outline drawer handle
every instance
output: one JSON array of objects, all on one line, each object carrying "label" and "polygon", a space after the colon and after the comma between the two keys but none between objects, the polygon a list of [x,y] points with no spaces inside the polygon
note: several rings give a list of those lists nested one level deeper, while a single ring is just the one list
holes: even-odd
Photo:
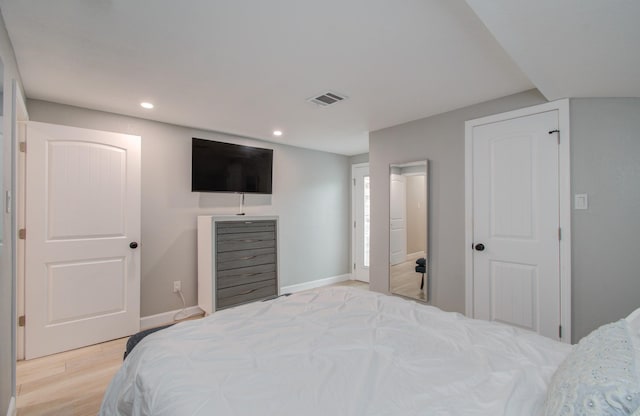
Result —
[{"label": "drawer handle", "polygon": [[252,289],[248,291],[241,293],[237,294],[240,295],[247,295],[259,289],[257,289],[256,287],[256,289]]},{"label": "drawer handle", "polygon": [[252,256],[241,257],[240,260],[247,260],[252,259],[257,257],[254,255]]},{"label": "drawer handle", "polygon": [[241,240],[242,242],[246,242],[248,243],[260,241],[261,240],[253,239],[244,239],[246,240]]},{"label": "drawer handle", "polygon": [[251,273],[241,275],[244,277],[249,277],[258,275],[262,274],[259,272],[255,272],[257,273]]}]

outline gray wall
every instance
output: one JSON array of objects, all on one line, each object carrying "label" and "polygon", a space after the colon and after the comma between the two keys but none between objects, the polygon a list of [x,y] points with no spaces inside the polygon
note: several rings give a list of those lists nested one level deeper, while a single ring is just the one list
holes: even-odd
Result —
[{"label": "gray wall", "polygon": [[[13,269],[15,265],[11,241],[12,223],[11,215],[7,214],[2,209],[2,242],[0,248],[0,415],[6,415],[11,397],[15,395],[15,362],[16,358],[15,343],[15,292],[16,288]],[[3,105],[3,118],[0,139],[0,165],[2,190],[0,194],[4,196],[4,190],[9,190],[14,179],[11,167],[11,154],[12,122],[15,116],[12,107],[12,81],[15,80],[20,88],[21,81],[13,49],[5,27],[4,20],[0,16],[0,57],[4,65],[2,101]]]},{"label": "gray wall", "polygon": [[571,100],[571,155],[572,193],[587,193],[589,198],[589,210],[572,210],[572,252],[573,340],[576,341],[600,325],[620,319],[640,306],[640,98],[621,98],[613,99],[590,98]]},{"label": "gray wall", "polygon": [[372,189],[372,208],[370,289],[388,293],[389,236],[389,164],[429,159],[430,163],[428,184],[429,262],[431,303],[445,310],[464,313],[465,303],[465,274],[464,161],[464,122],[471,119],[547,102],[543,96],[535,90],[525,92],[370,133],[369,159]]},{"label": "gray wall", "polygon": [[147,316],[183,307],[180,298],[172,292],[172,281],[181,280],[187,305],[197,304],[196,239],[196,216],[206,214],[233,214],[238,211],[239,195],[191,193],[191,138],[196,137],[274,149],[274,169],[273,196],[247,195],[245,209],[246,215],[280,215],[280,259],[281,287],[349,273],[350,231],[350,157],[194,129],[36,100],[28,100],[30,120],[138,135],[142,136],[142,173],[141,316]]},{"label": "gray wall", "polygon": [[[589,197],[589,210],[572,210],[572,341],[576,342],[600,325],[620,319],[640,306],[640,188],[640,98],[587,98],[571,100],[571,171],[572,193],[587,193]],[[537,91],[530,91],[370,133],[370,168],[372,180],[372,246],[371,289],[387,293],[388,277],[388,164],[426,158],[430,160],[429,195],[429,245],[432,303],[445,310],[464,312],[464,264],[465,260],[464,229],[464,121],[546,102]]]},{"label": "gray wall", "polygon": [[364,153],[364,154],[355,155],[350,157],[350,160],[351,164],[367,163],[369,160],[369,155],[368,153]]}]

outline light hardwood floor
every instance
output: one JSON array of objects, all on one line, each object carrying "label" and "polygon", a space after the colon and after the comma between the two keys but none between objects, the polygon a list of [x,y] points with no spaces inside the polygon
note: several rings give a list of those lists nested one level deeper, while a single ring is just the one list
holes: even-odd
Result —
[{"label": "light hardwood floor", "polygon": [[[105,392],[111,380],[121,365],[128,337],[104,343],[28,361],[18,361],[17,366],[17,416],[95,416],[98,412]],[[356,281],[346,281],[334,285],[341,286],[350,286],[368,289],[368,284]]]},{"label": "light hardwood floor", "polygon": [[98,411],[105,391],[110,381],[121,365],[127,338],[123,338],[104,343],[45,357],[17,363],[17,416],[55,415],[60,416],[73,416],[96,415]]}]

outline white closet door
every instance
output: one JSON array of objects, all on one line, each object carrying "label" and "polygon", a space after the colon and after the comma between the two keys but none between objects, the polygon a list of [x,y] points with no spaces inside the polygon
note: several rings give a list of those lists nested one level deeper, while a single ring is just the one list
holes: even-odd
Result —
[{"label": "white closet door", "polygon": [[407,237],[406,224],[406,179],[403,175],[392,173],[390,177],[391,184],[390,187],[390,265],[395,265],[406,261],[407,252],[406,235]]},{"label": "white closet door", "polygon": [[551,111],[479,126],[473,128],[473,317],[482,319],[499,321],[531,330],[555,339],[559,339],[560,311],[559,173],[559,147],[556,134],[549,134],[558,128],[558,111]]},{"label": "white closet door", "polygon": [[140,137],[31,122],[27,125],[26,216],[26,250],[25,285],[26,323],[25,355],[27,359],[77,348],[129,335],[139,330],[140,274],[140,229]]}]

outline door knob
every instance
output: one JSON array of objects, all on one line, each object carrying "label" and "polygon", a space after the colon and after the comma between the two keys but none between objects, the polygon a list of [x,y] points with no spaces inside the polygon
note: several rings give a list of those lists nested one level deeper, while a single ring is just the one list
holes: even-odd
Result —
[{"label": "door knob", "polygon": [[474,250],[480,251],[484,251],[485,247],[482,243],[478,243],[480,244],[476,244],[474,248],[476,249]]},{"label": "door knob", "polygon": [[130,248],[132,249],[136,249],[138,247],[138,243],[136,242],[131,242],[129,245]]}]

